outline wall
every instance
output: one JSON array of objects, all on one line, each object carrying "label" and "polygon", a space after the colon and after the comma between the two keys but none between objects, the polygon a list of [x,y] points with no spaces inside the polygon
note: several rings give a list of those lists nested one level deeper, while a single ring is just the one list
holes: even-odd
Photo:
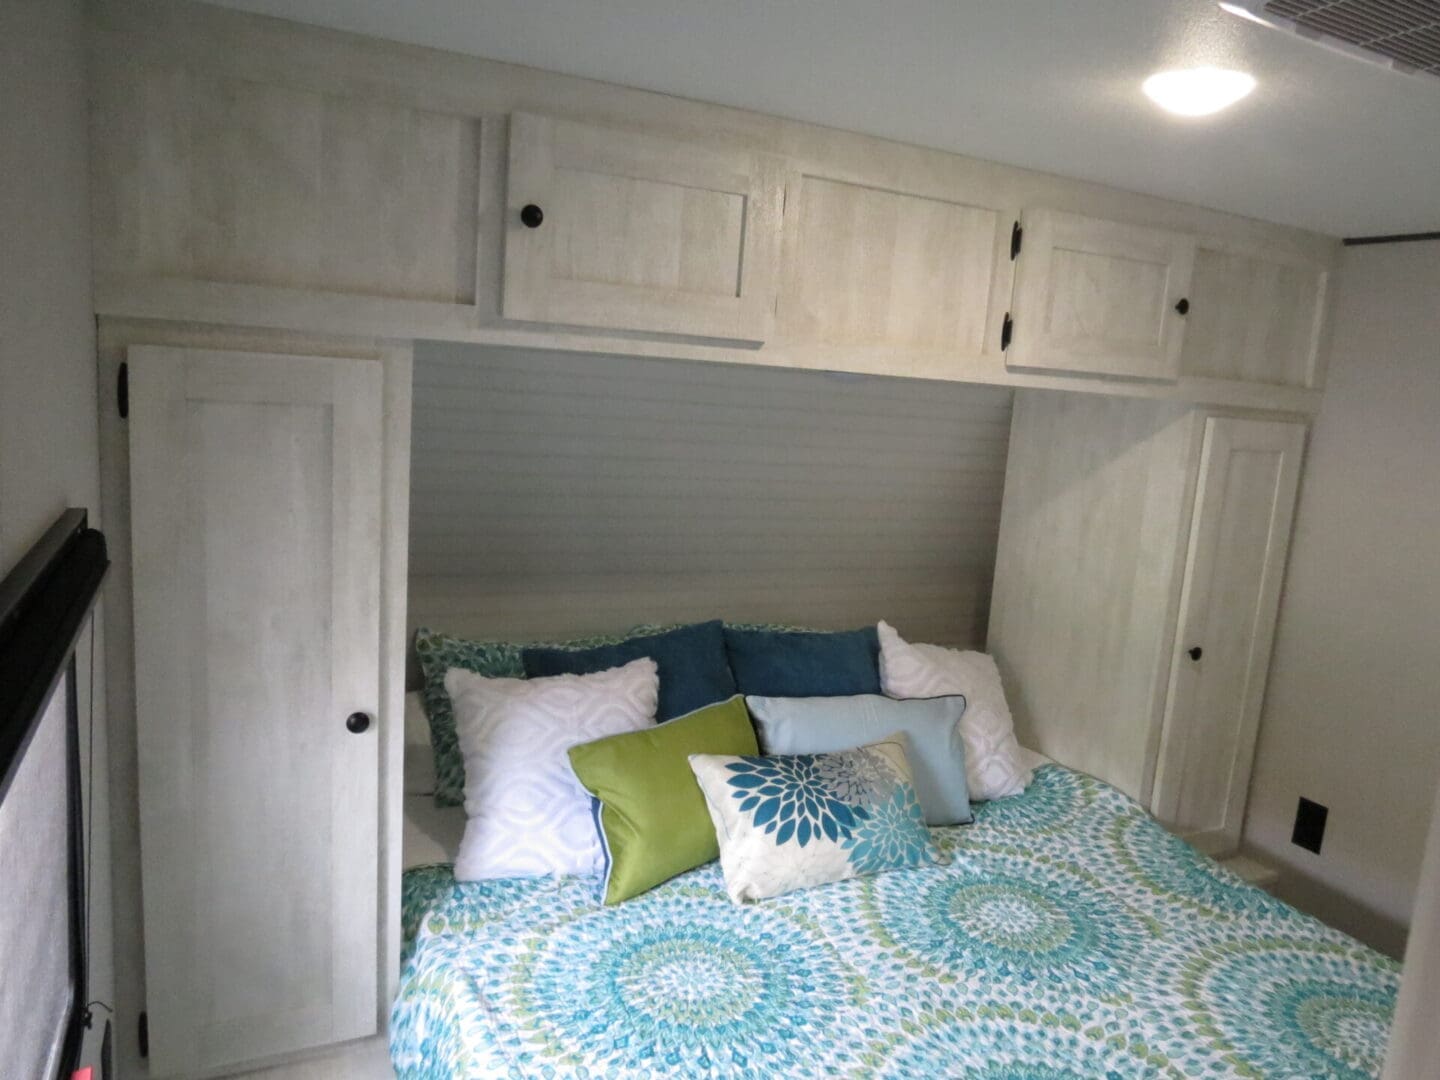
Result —
[{"label": "wall", "polygon": [[473,636],[540,639],[623,629],[634,624],[720,617],[839,628],[888,619],[913,640],[980,645],[987,619],[1011,410],[1011,391],[949,383],[460,345],[420,344],[415,359],[410,621]]},{"label": "wall", "polygon": [[[6,573],[66,506],[88,507],[92,524],[99,524],[94,323],[91,298],[86,96],[81,5],[77,0],[0,0],[0,189],[0,574]],[[107,756],[103,693],[91,692],[92,644],[96,686],[103,686],[103,644],[85,636],[78,645],[82,768],[95,765],[92,860],[91,997],[113,1002],[109,869]],[[93,759],[87,720],[92,702],[95,721]]]},{"label": "wall", "polygon": [[[1440,428],[1440,241],[1347,248],[1339,278],[1328,386],[1309,446],[1262,723],[1245,836],[1247,845],[1283,869],[1283,897],[1394,955],[1400,954],[1414,899],[1429,812],[1440,771],[1440,666],[1435,653],[1440,637]],[[1330,808],[1322,854],[1317,856],[1289,843],[1297,799],[1301,794]]]}]

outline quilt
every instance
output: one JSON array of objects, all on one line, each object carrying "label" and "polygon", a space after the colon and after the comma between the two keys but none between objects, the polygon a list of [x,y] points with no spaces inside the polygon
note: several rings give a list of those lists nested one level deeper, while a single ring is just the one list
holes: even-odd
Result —
[{"label": "quilt", "polygon": [[741,907],[729,902],[717,863],[698,868],[618,907],[601,908],[595,880],[570,878],[456,883],[446,865],[410,870],[403,881],[403,976],[391,1023],[391,1057],[400,1078],[921,1077],[1053,1080],[1202,1077],[1359,1080],[1380,1073],[1399,979],[1398,964],[1247,884],[1169,833],[1122,793],[1087,775],[1049,764],[1023,795],[977,806],[974,824],[931,830],[950,863],[829,884]]}]

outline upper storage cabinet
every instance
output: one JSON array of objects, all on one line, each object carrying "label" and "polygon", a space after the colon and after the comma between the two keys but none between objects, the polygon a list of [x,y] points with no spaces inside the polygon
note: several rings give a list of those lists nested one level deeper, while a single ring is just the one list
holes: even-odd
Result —
[{"label": "upper storage cabinet", "polygon": [[1202,240],[1196,253],[1180,370],[1184,376],[1317,389],[1324,381],[1320,361],[1328,272],[1316,263],[1232,242]]},{"label": "upper storage cabinet", "polygon": [[503,318],[520,321],[756,343],[766,341],[773,321],[783,193],[782,169],[775,161],[750,152],[700,146],[563,120],[515,112],[510,118],[502,306]]},{"label": "upper storage cabinet", "polygon": [[1025,213],[1022,251],[1017,261],[1012,306],[1012,334],[1006,364],[1013,369],[1171,381],[1178,377],[1196,244],[1193,238],[1174,232],[1047,210]]},{"label": "upper storage cabinet", "polygon": [[852,357],[868,351],[877,354],[877,366],[893,369],[897,356],[933,357],[939,365],[998,351],[1001,325],[1011,286],[1010,233],[1017,212],[951,191],[898,190],[862,179],[806,174],[786,202],[785,280],[779,312],[784,337],[820,352],[842,349]]}]

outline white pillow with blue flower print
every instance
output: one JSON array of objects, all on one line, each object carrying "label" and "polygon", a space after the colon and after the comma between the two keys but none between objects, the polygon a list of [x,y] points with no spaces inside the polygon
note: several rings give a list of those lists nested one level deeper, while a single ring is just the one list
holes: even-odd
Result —
[{"label": "white pillow with blue flower print", "polygon": [[765,756],[691,755],[688,760],[705,798],[716,833],[727,891],[733,902],[772,897],[810,886],[890,870],[941,864],[947,861],[932,842],[913,783],[903,732],[866,746],[832,753]]}]

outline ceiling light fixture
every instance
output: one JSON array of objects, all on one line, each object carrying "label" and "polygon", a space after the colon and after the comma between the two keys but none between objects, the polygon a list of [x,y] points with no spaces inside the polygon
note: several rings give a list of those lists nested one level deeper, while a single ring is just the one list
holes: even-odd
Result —
[{"label": "ceiling light fixture", "polygon": [[1243,72],[1206,66],[1188,69],[1159,72],[1146,79],[1142,85],[1143,92],[1162,109],[1183,116],[1201,116],[1213,114],[1237,102],[1249,94],[1257,86],[1254,77]]}]

